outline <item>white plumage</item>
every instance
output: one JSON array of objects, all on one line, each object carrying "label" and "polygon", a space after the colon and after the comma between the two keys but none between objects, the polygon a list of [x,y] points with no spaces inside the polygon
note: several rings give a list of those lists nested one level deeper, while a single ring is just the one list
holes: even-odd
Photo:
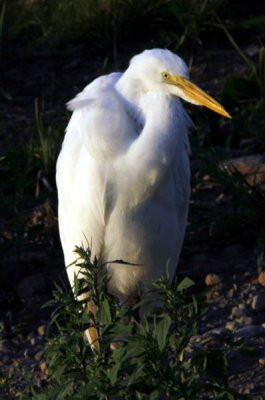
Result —
[{"label": "white plumage", "polygon": [[[225,116],[230,117],[219,104],[187,79],[189,70],[181,58],[167,50],[154,49],[145,51],[132,59],[128,68],[124,73],[114,73],[98,78],[90,84],[67,105],[73,114],[68,126],[60,155],[57,164],[57,181],[59,201],[59,227],[66,265],[71,264],[77,256],[73,253],[75,246],[89,243],[93,254],[103,262],[120,259],[140,266],[113,264],[109,264],[107,268],[111,276],[109,289],[123,301],[130,296],[150,286],[152,280],[157,278],[168,269],[171,276],[174,274],[178,261],[186,228],[190,193],[190,172],[188,156],[189,143],[188,128],[192,124],[180,101],[179,96],[195,104],[202,104]],[[67,269],[71,285],[73,283],[74,273],[78,273],[78,267],[74,265]]]}]

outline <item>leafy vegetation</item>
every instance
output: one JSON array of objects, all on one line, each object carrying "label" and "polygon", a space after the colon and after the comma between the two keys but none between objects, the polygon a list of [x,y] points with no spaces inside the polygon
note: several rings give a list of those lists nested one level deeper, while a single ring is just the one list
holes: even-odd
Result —
[{"label": "leafy vegetation", "polygon": [[[103,265],[99,265],[96,259],[91,263],[91,252],[77,247],[78,264],[82,269],[82,278],[75,280],[74,295],[57,286],[54,298],[48,305],[54,308],[50,329],[57,332],[51,337],[47,350],[47,355],[49,362],[49,374],[48,387],[40,393],[32,388],[32,394],[35,400],[57,399],[61,400],[72,399],[167,399],[172,398],[201,400],[210,398],[228,400],[243,399],[247,397],[238,394],[229,387],[227,369],[227,350],[230,345],[228,340],[226,350],[216,348],[205,351],[189,347],[190,338],[198,332],[198,318],[206,310],[202,299],[191,294],[192,281],[188,278],[170,283],[166,277],[154,282],[154,287],[132,308],[128,306],[122,307],[116,298],[108,292],[107,285],[109,280]],[[84,331],[90,327],[94,327],[100,331],[100,350],[94,349],[84,342]],[[96,314],[88,313],[84,306],[89,301],[93,301],[97,308]],[[145,314],[140,321],[134,317],[140,308],[145,308]],[[110,349],[115,342],[116,349]],[[22,399],[29,399],[25,394]],[[89,297],[85,296],[86,293],[90,293]]]},{"label": "leafy vegetation", "polygon": [[[9,0],[6,4],[6,22],[4,31],[6,40],[15,39],[24,42],[40,41],[49,43],[52,47],[84,40],[94,49],[106,49],[110,47],[115,54],[117,47],[126,43],[144,42],[150,45],[155,43],[175,49],[186,43],[195,44],[201,43],[202,36],[210,31],[216,32],[216,21],[215,17],[217,14],[229,25],[230,29],[243,25],[245,29],[256,28],[263,24],[263,19],[250,17],[250,9],[256,11],[253,2],[245,1],[243,5],[240,1],[234,1],[232,6],[226,0],[173,0],[169,1],[157,0],[151,2],[146,0],[125,1],[121,0],[81,0],[73,1],[59,0],[55,2],[51,0],[41,1]],[[13,25],[11,21],[17,21]]]}]

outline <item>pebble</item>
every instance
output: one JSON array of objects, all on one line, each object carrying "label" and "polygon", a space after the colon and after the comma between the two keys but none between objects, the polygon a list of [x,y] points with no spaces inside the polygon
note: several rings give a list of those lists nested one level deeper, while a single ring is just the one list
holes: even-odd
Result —
[{"label": "pebble", "polygon": [[244,315],[243,316],[237,319],[238,327],[242,327],[246,326],[255,325],[257,321],[255,317],[252,317]]},{"label": "pebble", "polygon": [[264,368],[265,366],[265,358],[260,358],[259,360],[259,364],[263,366]]},{"label": "pebble", "polygon": [[236,331],[237,328],[238,330],[238,326],[237,322],[233,321],[230,321],[225,324],[225,328],[228,329],[228,330],[233,332]]},{"label": "pebble", "polygon": [[231,316],[234,321],[235,319],[235,324],[230,326],[230,328],[228,325],[228,329],[235,330],[235,328],[240,328],[245,326],[254,325],[257,323],[256,317],[255,316],[251,308],[242,303],[241,303],[237,306],[232,308],[231,312]]},{"label": "pebble", "polygon": [[35,349],[31,347],[27,348],[26,348],[23,354],[25,358],[31,358],[33,357],[35,353]]},{"label": "pebble", "polygon": [[258,278],[258,282],[261,286],[265,287],[265,271],[263,271],[259,274]]},{"label": "pebble", "polygon": [[37,329],[38,335],[43,336],[47,335],[46,334],[46,329],[47,331],[46,326],[47,325],[40,325]]},{"label": "pebble", "polygon": [[263,294],[257,294],[259,295],[255,295],[252,300],[251,306],[254,311],[259,312],[265,310],[265,295]]},{"label": "pebble", "polygon": [[43,355],[43,351],[41,350],[37,352],[34,356],[35,360],[40,361]]},{"label": "pebble", "polygon": [[213,286],[220,285],[221,283],[221,279],[219,275],[215,274],[207,274],[205,278],[205,282],[206,286]]},{"label": "pebble", "polygon": [[233,307],[231,311],[231,315],[233,318],[237,318],[241,317],[246,314],[246,310],[244,306],[242,307],[241,308],[241,303],[239,306]]},{"label": "pebble", "polygon": [[229,330],[223,327],[219,328],[215,328],[211,330],[206,333],[209,336],[220,336],[218,337],[223,338],[225,337],[230,333]]},{"label": "pebble", "polygon": [[48,364],[44,361],[40,363],[40,369],[43,374],[47,376],[49,372],[48,368]]},{"label": "pebble", "polygon": [[208,331],[201,335],[197,335],[192,337],[189,344],[191,350],[193,350],[202,346],[205,348],[210,348],[218,346],[220,346],[225,338],[229,335],[230,335],[230,331],[228,329],[224,328],[215,328]]},{"label": "pebble", "polygon": [[265,335],[265,328],[264,326],[256,325],[252,325],[238,329],[235,333],[235,336],[238,337],[248,338],[259,337],[264,337]]}]

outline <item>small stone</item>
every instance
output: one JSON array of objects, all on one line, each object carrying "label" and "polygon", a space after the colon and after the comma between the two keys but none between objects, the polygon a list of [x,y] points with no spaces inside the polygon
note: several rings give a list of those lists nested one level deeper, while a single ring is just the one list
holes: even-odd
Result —
[{"label": "small stone", "polygon": [[40,325],[37,329],[38,334],[41,336],[45,336],[46,334],[46,330],[47,330],[45,325]]},{"label": "small stone", "polygon": [[226,323],[225,328],[229,330],[230,331],[234,332],[238,327],[237,323],[234,321],[230,321]]},{"label": "small stone", "polygon": [[27,348],[26,350],[25,348],[24,354],[23,354],[25,358],[31,358],[33,357],[35,352],[34,349],[35,348]]},{"label": "small stone", "polygon": [[235,319],[238,325],[238,327],[241,327],[251,325],[255,325],[256,323],[256,319],[251,308],[249,307],[247,307],[243,304],[239,304],[238,307],[233,307],[231,313],[232,318]]},{"label": "small stone", "polygon": [[228,329],[222,328],[215,328],[208,331],[201,335],[197,335],[192,337],[190,340],[189,345],[191,349],[206,348],[210,348],[218,346],[220,346],[224,339],[229,335],[230,335],[230,331]]},{"label": "small stone", "polygon": [[254,325],[256,324],[256,320],[255,318],[244,315],[243,316],[237,319],[238,327],[242,327]]},{"label": "small stone", "polygon": [[205,282],[206,286],[213,286],[220,285],[221,283],[221,279],[219,275],[215,274],[208,274],[205,278]]},{"label": "small stone", "polygon": [[260,358],[259,360],[259,364],[263,366],[264,368],[265,366],[265,358]]},{"label": "small stone", "polygon": [[261,286],[265,287],[265,271],[263,271],[259,274],[258,278],[258,282]]},{"label": "small stone", "polygon": [[48,368],[48,366],[46,362],[44,361],[40,363],[40,369],[43,374],[47,376],[49,371]]},{"label": "small stone", "polygon": [[215,337],[219,337],[223,339],[224,338],[230,333],[228,329],[223,327],[219,328],[216,328],[212,329],[205,333],[205,335]]},{"label": "small stone", "polygon": [[251,305],[252,309],[257,312],[265,310],[265,295],[263,294],[258,294],[253,297]]},{"label": "small stone", "polygon": [[35,354],[34,358],[36,359],[34,360],[40,361],[43,355],[43,351],[41,351],[43,350],[39,351]]},{"label": "small stone", "polygon": [[248,326],[238,329],[235,334],[238,337],[248,338],[259,337],[264,337],[265,335],[265,327],[258,325],[251,325],[249,326]]},{"label": "small stone", "polygon": [[244,314],[244,309],[242,309],[242,308],[238,306],[239,307],[233,307],[231,311],[231,314],[233,318],[237,318],[242,317],[245,313]]},{"label": "small stone", "polygon": [[13,367],[18,368],[20,366],[20,362],[17,358],[13,363]]}]

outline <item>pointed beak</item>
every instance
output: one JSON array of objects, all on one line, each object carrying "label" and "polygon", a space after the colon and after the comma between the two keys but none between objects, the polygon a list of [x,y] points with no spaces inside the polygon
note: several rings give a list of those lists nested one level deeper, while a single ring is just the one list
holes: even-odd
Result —
[{"label": "pointed beak", "polygon": [[[194,104],[198,105],[202,105],[223,116],[227,118],[231,118],[231,115],[224,109],[222,105],[215,100],[205,92],[197,86],[191,82],[188,78],[181,76],[172,75],[167,74],[165,81],[165,83],[173,85],[180,89],[181,94],[180,95],[183,99]],[[182,95],[183,92],[183,97]]]}]

